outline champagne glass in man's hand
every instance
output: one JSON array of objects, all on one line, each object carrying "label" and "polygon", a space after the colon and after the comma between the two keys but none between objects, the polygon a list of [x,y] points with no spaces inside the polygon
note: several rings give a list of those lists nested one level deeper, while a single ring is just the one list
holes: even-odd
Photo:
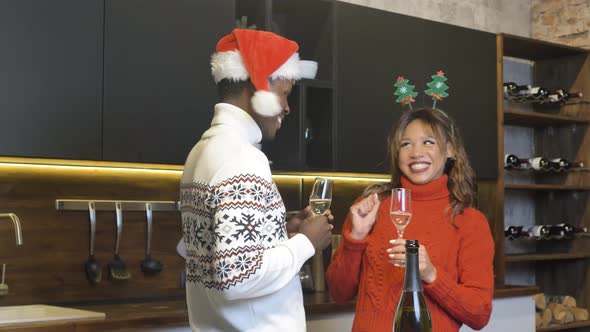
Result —
[{"label": "champagne glass in man's hand", "polygon": [[309,201],[311,209],[313,215],[302,222],[299,228],[300,233],[306,235],[318,252],[319,251],[325,249],[331,242],[331,231],[333,227],[328,221],[333,218],[329,212],[329,208],[331,204],[332,192],[332,181],[325,178],[316,178],[312,190]]},{"label": "champagne glass in man's hand", "polygon": [[311,210],[314,215],[324,215],[329,208],[331,204],[332,196],[332,190],[333,184],[332,180],[326,178],[322,178],[318,177],[315,180],[310,197],[309,202]]}]

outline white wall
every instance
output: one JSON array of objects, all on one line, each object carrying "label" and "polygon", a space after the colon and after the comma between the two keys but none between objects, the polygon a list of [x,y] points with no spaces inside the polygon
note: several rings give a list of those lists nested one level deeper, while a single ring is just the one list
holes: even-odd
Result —
[{"label": "white wall", "polygon": [[340,0],[340,1],[389,11],[416,17],[494,33],[502,32],[527,37],[531,37],[531,0]]},{"label": "white wall", "polygon": [[[494,299],[493,304],[493,309],[490,321],[486,327],[480,331],[487,332],[503,332],[507,331],[530,332],[535,332],[534,307],[534,303],[531,296],[500,299]],[[355,313],[339,313],[334,314],[308,315],[307,332],[323,332],[350,331]],[[475,331],[464,325],[459,332],[466,332]]]}]

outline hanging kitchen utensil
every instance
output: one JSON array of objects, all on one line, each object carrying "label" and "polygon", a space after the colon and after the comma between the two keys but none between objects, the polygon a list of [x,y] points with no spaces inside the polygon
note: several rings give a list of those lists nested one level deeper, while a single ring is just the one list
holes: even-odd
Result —
[{"label": "hanging kitchen utensil", "polygon": [[115,252],[113,257],[109,263],[109,272],[111,279],[116,280],[128,280],[131,276],[125,264],[119,256],[119,247],[122,230],[122,207],[120,202],[115,202],[116,220],[116,237]]},{"label": "hanging kitchen utensil", "polygon": [[145,203],[146,209],[147,233],[146,258],[141,262],[141,269],[145,275],[153,275],[159,273],[162,269],[162,265],[160,261],[151,258],[151,249],[152,227],[152,208],[151,203]]},{"label": "hanging kitchen utensil", "polygon": [[94,202],[88,202],[90,225],[90,242],[89,255],[87,260],[85,263],[85,268],[86,274],[88,281],[92,284],[96,284],[100,282],[102,274],[102,269],[100,265],[94,256],[94,249],[96,226],[96,212]]},{"label": "hanging kitchen utensil", "polygon": [[7,284],[5,284],[5,265],[7,264],[2,264],[2,279],[0,285],[0,296],[4,296],[8,294],[9,288]]}]

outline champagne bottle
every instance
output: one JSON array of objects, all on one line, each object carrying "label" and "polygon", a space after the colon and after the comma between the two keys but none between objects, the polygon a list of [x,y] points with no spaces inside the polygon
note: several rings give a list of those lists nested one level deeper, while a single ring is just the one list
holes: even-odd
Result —
[{"label": "champagne bottle", "polygon": [[505,168],[509,169],[512,168],[520,168],[524,167],[521,165],[529,165],[529,160],[527,159],[521,159],[516,156],[517,155],[511,154],[506,154],[504,160]]},{"label": "champagne bottle", "polygon": [[417,240],[406,240],[405,249],[406,247],[406,266],[403,290],[395,313],[393,331],[396,332],[432,332],[432,324],[430,314],[424,297],[421,279],[419,272],[419,259],[418,254],[419,244]]},{"label": "champagne bottle", "polygon": [[551,165],[550,161],[546,158],[542,157],[537,157],[529,159],[529,162],[531,166],[534,170],[541,171],[550,171],[551,169]]}]

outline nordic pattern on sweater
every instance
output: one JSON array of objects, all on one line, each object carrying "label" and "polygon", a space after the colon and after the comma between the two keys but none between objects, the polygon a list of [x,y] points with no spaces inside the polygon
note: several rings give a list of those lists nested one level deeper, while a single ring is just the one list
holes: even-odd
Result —
[{"label": "nordic pattern on sweater", "polygon": [[183,236],[185,243],[192,244],[187,251],[187,282],[200,283],[206,288],[220,290],[227,289],[247,279],[261,267],[264,249],[272,248],[287,238],[284,224],[285,210],[281,197],[275,184],[259,176],[248,174],[242,174],[224,180],[212,186],[201,182],[182,184],[180,198],[182,206],[192,206],[191,211],[185,211],[182,218]]}]

